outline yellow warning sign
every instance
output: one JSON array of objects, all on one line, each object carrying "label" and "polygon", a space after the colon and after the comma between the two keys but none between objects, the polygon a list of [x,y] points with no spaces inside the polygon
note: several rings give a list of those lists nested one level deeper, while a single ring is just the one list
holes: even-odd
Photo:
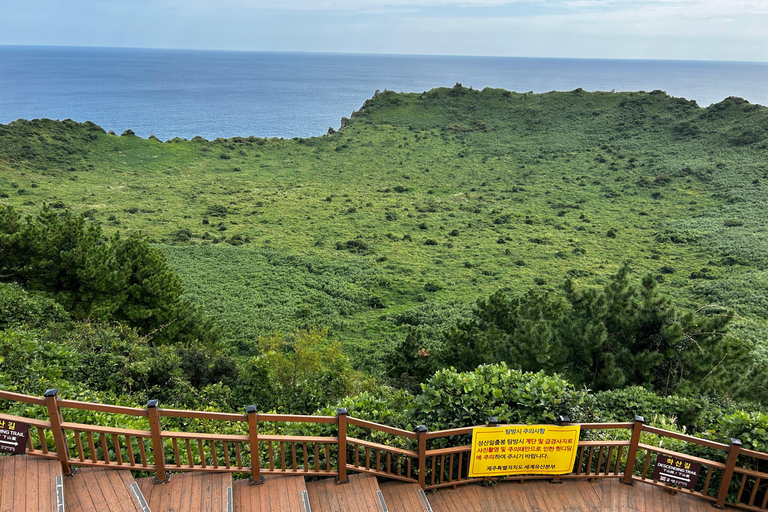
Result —
[{"label": "yellow warning sign", "polygon": [[569,426],[561,427],[549,425],[511,425],[499,427],[477,427],[473,431],[471,458],[469,477],[477,477],[531,474],[546,474],[555,475],[572,473],[577,450],[580,431],[580,426]]}]

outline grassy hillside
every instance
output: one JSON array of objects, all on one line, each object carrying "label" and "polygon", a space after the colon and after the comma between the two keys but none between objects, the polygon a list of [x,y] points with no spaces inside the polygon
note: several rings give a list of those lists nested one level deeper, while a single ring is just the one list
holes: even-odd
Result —
[{"label": "grassy hillside", "polygon": [[416,94],[383,93],[371,99],[338,132],[322,137],[290,140],[247,137],[161,141],[106,133],[94,124],[37,120],[0,125],[0,202],[30,213],[44,205],[83,212],[110,231],[142,231],[162,247],[184,281],[188,298],[223,321],[229,340],[248,352],[259,334],[314,325],[332,327],[331,338],[342,340],[359,365],[373,370],[413,318],[424,317],[426,322],[450,322],[463,305],[500,289],[558,288],[568,276],[583,286],[600,285],[628,259],[637,275],[652,272],[677,305],[688,310],[715,303],[733,308],[740,317],[735,332],[747,343],[764,351],[768,300],[768,222],[763,209],[768,197],[768,110],[733,97],[707,108],[660,92],[519,94],[501,90],[473,90],[457,86]]}]

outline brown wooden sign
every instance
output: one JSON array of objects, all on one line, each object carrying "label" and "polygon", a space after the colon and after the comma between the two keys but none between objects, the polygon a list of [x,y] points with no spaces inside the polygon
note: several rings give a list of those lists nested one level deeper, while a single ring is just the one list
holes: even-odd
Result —
[{"label": "brown wooden sign", "polygon": [[691,489],[695,488],[701,469],[701,465],[669,456],[665,456],[660,454],[657,458],[652,478],[657,481],[675,485]]},{"label": "brown wooden sign", "polygon": [[0,417],[0,453],[25,454],[28,435],[28,424],[14,420],[10,420]]}]

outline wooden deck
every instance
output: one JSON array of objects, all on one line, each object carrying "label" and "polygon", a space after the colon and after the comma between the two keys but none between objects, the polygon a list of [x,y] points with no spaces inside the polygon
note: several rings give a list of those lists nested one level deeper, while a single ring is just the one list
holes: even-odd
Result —
[{"label": "wooden deck", "polygon": [[173,474],[168,482],[164,484],[156,484],[153,477],[136,480],[152,512],[227,512],[227,489],[232,487],[232,476],[228,473],[209,473],[195,472],[191,473]]},{"label": "wooden deck", "polygon": [[138,499],[129,486],[135,481],[129,472],[96,468],[79,468],[74,476],[64,478],[64,493],[67,512],[98,512],[106,510],[118,512],[142,512]]},{"label": "wooden deck", "polygon": [[411,484],[402,482],[386,481],[379,484],[380,489],[390,512],[429,512],[427,505],[429,498],[430,492],[424,494],[420,493],[421,489],[418,484]]},{"label": "wooden deck", "polygon": [[234,511],[253,512],[273,512],[292,511],[301,512],[305,511],[303,503],[304,498],[303,494],[306,490],[304,476],[281,476],[265,475],[263,484],[253,485],[246,479],[235,482],[233,486]]},{"label": "wooden deck", "polygon": [[[79,468],[74,476],[63,478],[63,486],[57,503],[56,478],[61,478],[61,467],[57,461],[23,456],[2,456],[0,460],[0,512],[64,510],[58,505],[64,502],[67,512],[208,512],[307,512],[305,503],[309,502],[312,512],[382,512],[382,498],[389,512],[430,512],[459,512],[710,512],[712,503],[681,493],[672,496],[667,489],[637,481],[634,486],[624,486],[618,479],[566,480],[561,484],[551,484],[548,480],[506,481],[487,486],[472,484],[426,492],[423,498],[417,484],[392,481],[377,482],[375,477],[365,474],[351,474],[348,483],[338,485],[332,477],[305,483],[304,476],[265,476],[264,484],[251,486],[247,480],[239,480],[233,485],[230,473],[205,473],[201,472],[173,474],[167,484],[154,484],[154,477],[134,480],[130,471],[98,468]],[[232,508],[226,508],[230,499]]]},{"label": "wooden deck", "polygon": [[349,483],[336,484],[335,479],[325,479],[307,483],[307,488],[312,512],[346,512],[350,511],[361,512],[381,512],[382,508],[377,494],[379,487],[376,478],[365,474],[354,474],[349,476]]},{"label": "wooden deck", "polygon": [[[29,512],[57,510],[56,485],[56,479],[61,476],[61,467],[57,460],[38,459],[24,456],[1,456],[0,461],[0,511],[25,511]],[[59,498],[63,498],[63,489]]]},{"label": "wooden deck", "polygon": [[434,493],[426,493],[435,512],[550,512],[555,511],[588,512],[710,512],[714,509],[709,502],[679,493],[673,496],[667,490],[647,484],[637,483],[633,486],[624,485],[616,479],[600,479],[591,483],[587,481],[566,480],[561,484],[552,484],[545,480],[533,480],[522,483],[511,481],[489,486],[471,485],[460,486],[456,489],[442,489]]}]

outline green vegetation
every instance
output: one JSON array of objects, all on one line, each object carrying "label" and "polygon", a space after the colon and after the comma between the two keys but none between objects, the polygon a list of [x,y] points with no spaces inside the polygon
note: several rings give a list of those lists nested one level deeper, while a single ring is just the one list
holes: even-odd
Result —
[{"label": "green vegetation", "polygon": [[766,327],[768,320],[768,224],[762,206],[768,202],[768,109],[732,97],[707,108],[660,92],[519,94],[501,90],[472,90],[459,85],[418,94],[382,93],[367,101],[340,130],[323,137],[287,140],[246,137],[162,141],[107,133],[94,124],[37,120],[0,125],[0,282],[0,386],[39,395],[47,385],[113,402],[140,403],[149,396],[179,405],[238,410],[250,402],[261,408],[306,412],[341,403],[376,421],[406,426],[422,420],[435,429],[452,421],[480,422],[493,410],[507,410],[511,421],[548,420],[565,410],[577,419],[612,418],[610,399],[624,416],[643,407],[698,432],[763,429],[758,404],[768,404]]}]

